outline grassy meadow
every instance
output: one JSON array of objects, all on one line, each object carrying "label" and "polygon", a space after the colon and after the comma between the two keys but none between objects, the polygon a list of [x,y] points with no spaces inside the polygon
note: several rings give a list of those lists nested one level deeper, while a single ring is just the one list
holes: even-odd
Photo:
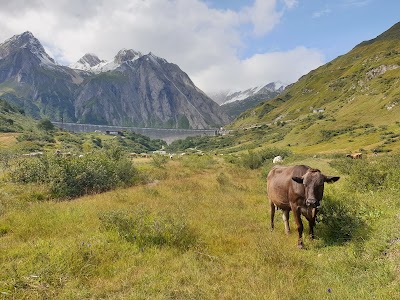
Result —
[{"label": "grassy meadow", "polygon": [[269,207],[266,194],[266,175],[272,164],[267,160],[260,167],[251,168],[245,160],[224,155],[185,156],[172,159],[136,159],[132,162],[142,178],[135,186],[63,201],[49,198],[45,186],[33,184],[22,185],[5,181],[0,181],[0,299],[400,299],[400,186],[399,157],[381,156],[356,161],[333,157],[316,157],[292,154],[286,159],[285,164],[306,164],[321,169],[325,174],[342,176],[337,183],[326,186],[322,210],[316,229],[317,240],[305,239],[305,250],[296,248],[297,233],[291,217],[292,234],[285,235],[280,210],[276,215],[276,228],[272,233],[269,228]]}]

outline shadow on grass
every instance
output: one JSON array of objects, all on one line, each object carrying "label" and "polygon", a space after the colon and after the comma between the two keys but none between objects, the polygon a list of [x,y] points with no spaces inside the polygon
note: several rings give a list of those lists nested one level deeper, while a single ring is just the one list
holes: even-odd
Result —
[{"label": "shadow on grass", "polygon": [[368,237],[370,229],[367,223],[361,219],[356,209],[343,203],[351,203],[348,201],[341,202],[328,196],[324,198],[319,214],[317,217],[318,238],[322,239],[325,245],[342,245],[348,242],[356,240],[362,242]]}]

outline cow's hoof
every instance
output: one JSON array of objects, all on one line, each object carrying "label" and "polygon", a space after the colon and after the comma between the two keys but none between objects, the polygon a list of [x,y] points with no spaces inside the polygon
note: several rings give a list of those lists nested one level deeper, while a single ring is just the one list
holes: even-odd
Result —
[{"label": "cow's hoof", "polygon": [[304,246],[302,242],[299,242],[297,246],[299,249],[303,249]]}]

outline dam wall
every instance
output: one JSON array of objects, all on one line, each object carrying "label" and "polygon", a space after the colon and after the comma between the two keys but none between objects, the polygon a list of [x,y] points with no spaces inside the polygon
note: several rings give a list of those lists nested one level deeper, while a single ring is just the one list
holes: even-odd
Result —
[{"label": "dam wall", "polygon": [[100,125],[86,124],[72,123],[52,122],[55,126],[71,132],[110,132],[127,131],[131,131],[148,137],[152,139],[161,139],[167,142],[168,144],[174,141],[179,139],[183,139],[190,136],[214,136],[218,134],[219,129],[180,129],[158,128],[149,128],[127,127],[120,126]]}]

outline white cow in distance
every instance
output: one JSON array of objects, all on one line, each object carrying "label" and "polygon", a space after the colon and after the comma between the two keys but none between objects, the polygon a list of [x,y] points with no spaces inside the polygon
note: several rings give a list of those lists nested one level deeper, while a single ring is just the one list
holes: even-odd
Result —
[{"label": "white cow in distance", "polygon": [[275,164],[283,162],[283,160],[282,156],[277,156],[273,158],[273,163]]}]

